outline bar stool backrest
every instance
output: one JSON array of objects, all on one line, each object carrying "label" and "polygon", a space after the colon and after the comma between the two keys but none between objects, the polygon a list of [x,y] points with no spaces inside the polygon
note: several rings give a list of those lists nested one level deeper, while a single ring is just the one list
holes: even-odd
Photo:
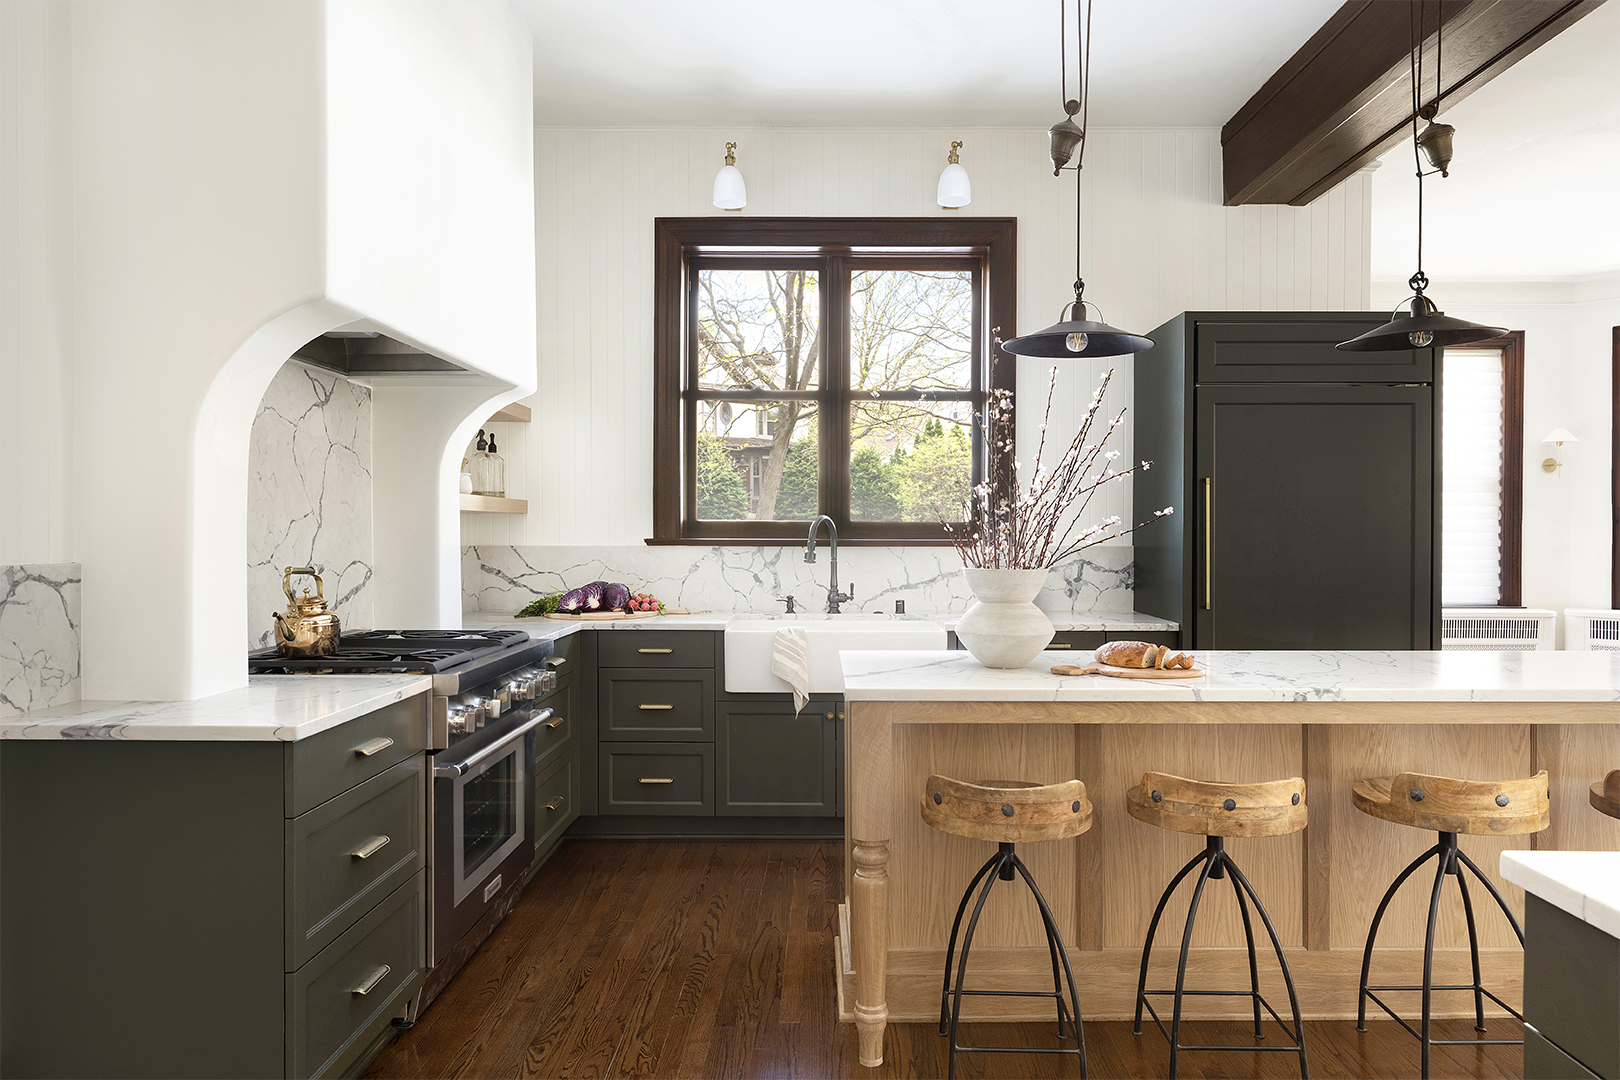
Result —
[{"label": "bar stool backrest", "polygon": [[1540,832],[1550,827],[1548,775],[1544,769],[1528,779],[1476,781],[1408,772],[1395,776],[1390,791],[1391,820],[1425,829],[1474,835],[1510,835]]},{"label": "bar stool backrest", "polygon": [[1156,772],[1145,773],[1140,786],[1127,791],[1127,808],[1134,818],[1165,829],[1204,836],[1273,836],[1294,833],[1306,827],[1307,811],[1304,780],[1298,777],[1261,783],[1245,784],[1202,781]]},{"label": "bar stool backrest", "polygon": [[1092,808],[1083,782],[1077,779],[1043,786],[1021,781],[988,780],[968,782],[937,775],[929,777],[921,802],[922,819],[930,826],[955,835],[1001,843],[1029,842],[1070,838],[1086,831],[1091,827]]}]

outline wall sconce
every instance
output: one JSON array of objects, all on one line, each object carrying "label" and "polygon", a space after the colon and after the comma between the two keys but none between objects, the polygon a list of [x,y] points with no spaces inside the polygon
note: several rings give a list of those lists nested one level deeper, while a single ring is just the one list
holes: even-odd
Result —
[{"label": "wall sconce", "polygon": [[936,199],[939,206],[946,209],[956,209],[969,204],[971,200],[971,186],[969,177],[965,169],[959,162],[958,151],[965,143],[953,140],[948,157],[948,164],[942,172],[938,181]]},{"label": "wall sconce", "polygon": [[727,211],[739,211],[745,207],[747,199],[745,182],[740,172],[735,165],[735,151],[737,143],[727,141],[725,160],[714,181],[712,202],[715,207]]},{"label": "wall sconce", "polygon": [[[1552,430],[1543,440],[1543,443],[1553,443],[1559,450],[1565,442],[1575,442],[1579,439],[1563,427]],[[1556,456],[1545,459],[1542,463],[1542,467],[1545,472],[1552,473],[1560,471],[1563,462]],[[1555,449],[1555,455],[1560,451]]]}]

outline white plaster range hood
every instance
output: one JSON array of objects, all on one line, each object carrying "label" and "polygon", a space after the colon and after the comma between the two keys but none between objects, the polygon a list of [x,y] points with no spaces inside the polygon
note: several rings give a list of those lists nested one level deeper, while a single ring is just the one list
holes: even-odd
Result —
[{"label": "white plaster range hood", "polygon": [[351,377],[369,378],[375,376],[410,375],[474,375],[478,373],[378,331],[330,331],[307,342],[293,354],[293,358]]}]

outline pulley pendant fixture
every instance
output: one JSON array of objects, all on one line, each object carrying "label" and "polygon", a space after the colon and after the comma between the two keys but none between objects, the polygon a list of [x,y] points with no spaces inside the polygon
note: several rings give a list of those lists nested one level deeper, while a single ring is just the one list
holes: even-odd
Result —
[{"label": "pulley pendant fixture", "polygon": [[[1417,269],[1410,279],[1409,314],[1401,314],[1398,306],[1387,324],[1337,345],[1341,351],[1387,351],[1459,345],[1506,336],[1509,330],[1448,317],[1424,294],[1430,282],[1422,267],[1422,222],[1424,173],[1420,152],[1427,158],[1432,170],[1446,178],[1452,157],[1453,126],[1434,122],[1442,93],[1440,72],[1441,42],[1440,16],[1437,7],[1435,97],[1428,105],[1421,105],[1423,0],[1412,4],[1417,25],[1410,24],[1413,151],[1418,185]],[[1417,129],[1417,121],[1421,118],[1429,122],[1421,133]]]},{"label": "pulley pendant fixture", "polygon": [[[1074,301],[1061,309],[1059,321],[1037,332],[1011,339],[1003,344],[1003,350],[1016,355],[1049,358],[1087,358],[1132,354],[1154,347],[1150,338],[1119,329],[1093,317],[1082,297],[1086,285],[1081,275],[1081,251],[1080,246],[1081,196],[1080,181],[1087,130],[1089,88],[1090,0],[1076,0],[1080,91],[1078,99],[1069,99],[1066,90],[1066,62],[1059,83],[1065,118],[1049,128],[1050,154],[1056,177],[1074,160],[1072,170],[1076,175],[1076,221]],[[1066,49],[1066,27],[1060,2],[1060,56]],[[1078,112],[1079,124],[1073,119]]]}]

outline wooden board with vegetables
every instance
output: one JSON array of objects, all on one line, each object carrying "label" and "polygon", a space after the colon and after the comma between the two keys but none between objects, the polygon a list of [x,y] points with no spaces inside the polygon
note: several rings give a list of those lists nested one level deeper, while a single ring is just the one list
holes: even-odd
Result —
[{"label": "wooden board with vegetables", "polygon": [[541,616],[602,619],[646,617],[659,614],[688,614],[686,610],[670,613],[653,594],[642,592],[633,593],[623,584],[598,581],[566,592],[544,596],[521,609],[515,617],[522,618]]}]

